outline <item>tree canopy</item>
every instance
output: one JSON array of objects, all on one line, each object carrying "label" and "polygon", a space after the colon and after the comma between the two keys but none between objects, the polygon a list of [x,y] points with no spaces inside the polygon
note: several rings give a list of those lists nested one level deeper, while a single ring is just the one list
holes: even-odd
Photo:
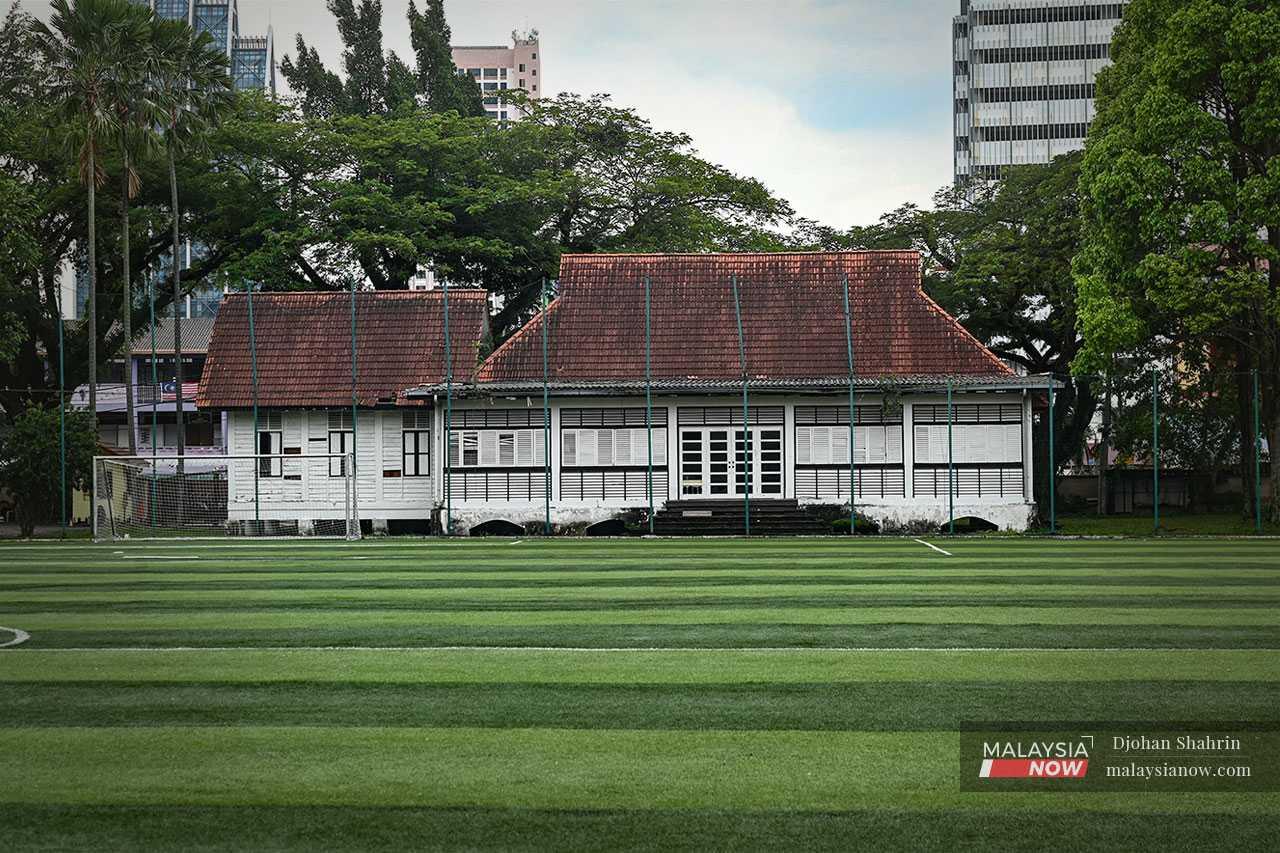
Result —
[{"label": "tree canopy", "polygon": [[[1083,245],[1074,265],[1080,301],[1080,326],[1086,345],[1077,362],[1078,371],[1097,370],[1109,357],[1141,350],[1153,340],[1212,351],[1215,358],[1233,367],[1241,400],[1248,399],[1249,371],[1259,370],[1271,447],[1280,446],[1280,93],[1280,5],[1242,0],[1136,0],[1128,8],[1111,47],[1115,64],[1099,74],[1098,115],[1090,131],[1081,178]],[[1252,452],[1247,408],[1239,416],[1243,447]],[[1273,466],[1274,485],[1280,485],[1280,466]]]}]

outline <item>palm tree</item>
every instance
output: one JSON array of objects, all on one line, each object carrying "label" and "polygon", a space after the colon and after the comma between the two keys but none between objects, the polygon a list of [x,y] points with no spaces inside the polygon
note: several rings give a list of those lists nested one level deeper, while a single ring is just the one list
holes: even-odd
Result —
[{"label": "palm tree", "polygon": [[[155,52],[149,43],[147,49],[132,60],[128,78],[131,85],[117,87],[115,106],[119,128],[119,145],[121,156],[121,195],[120,199],[122,228],[121,238],[123,307],[122,328],[126,350],[125,367],[126,417],[129,436],[128,443],[130,455],[137,454],[137,431],[133,374],[133,335],[132,322],[133,300],[131,284],[131,252],[129,202],[140,191],[140,177],[135,165],[143,155],[157,146],[158,138],[156,129],[166,117],[156,97],[164,93],[156,90],[156,83],[162,78],[161,69],[165,58]],[[149,40],[153,19],[148,19],[147,35]],[[146,8],[141,6],[139,11],[149,18]]]},{"label": "palm tree", "polygon": [[185,454],[185,437],[181,340],[181,307],[182,303],[180,213],[176,167],[178,152],[199,148],[230,106],[233,98],[226,57],[206,33],[196,33],[182,21],[157,21],[153,33],[153,48],[158,59],[157,70],[164,111],[163,139],[168,159],[172,220],[172,281],[178,456]]},{"label": "palm tree", "polygon": [[74,7],[65,0],[53,0],[50,23],[33,22],[33,35],[45,64],[49,96],[57,110],[74,131],[70,138],[79,143],[78,160],[80,179],[87,189],[87,237],[89,372],[89,409],[96,425],[97,414],[96,395],[99,343],[97,329],[97,303],[96,189],[106,182],[101,153],[105,143],[119,133],[119,119],[115,106],[125,92],[136,84],[135,73],[147,42],[149,11],[126,0],[74,0]]}]

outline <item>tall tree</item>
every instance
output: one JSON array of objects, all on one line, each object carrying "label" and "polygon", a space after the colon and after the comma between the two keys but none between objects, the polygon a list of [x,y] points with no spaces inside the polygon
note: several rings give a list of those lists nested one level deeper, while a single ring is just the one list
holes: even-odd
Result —
[{"label": "tall tree", "polygon": [[[1077,364],[1081,372],[1094,370],[1111,356],[1140,350],[1154,341],[1212,350],[1218,360],[1230,362],[1237,381],[1238,423],[1247,468],[1253,459],[1250,371],[1259,370],[1270,448],[1280,447],[1280,100],[1275,93],[1280,74],[1280,4],[1256,0],[1134,0],[1111,45],[1114,64],[1098,76],[1098,116],[1091,127],[1081,179],[1084,240],[1075,268],[1079,290],[1080,324],[1087,344]],[[1280,465],[1272,464],[1273,495],[1280,496]],[[1272,500],[1271,517],[1280,521],[1280,500]]]},{"label": "tall tree", "polygon": [[156,147],[156,126],[164,120],[154,84],[162,78],[159,66],[165,59],[152,48],[150,24],[155,20],[148,18],[146,32],[147,43],[143,50],[129,58],[136,67],[128,74],[129,86],[116,89],[114,106],[117,115],[119,151],[121,160],[120,187],[122,309],[121,313],[122,333],[126,353],[124,375],[129,453],[136,454],[137,450],[132,316],[134,308],[131,271],[132,263],[130,203],[140,190],[140,176],[137,161]]},{"label": "tall tree", "polygon": [[97,346],[97,277],[96,190],[106,182],[102,148],[121,131],[116,107],[136,85],[135,75],[140,72],[138,57],[143,55],[149,39],[149,10],[124,0],[76,0],[73,7],[65,0],[53,0],[53,13],[48,24],[32,21],[34,36],[45,65],[47,94],[75,133],[68,138],[78,145],[79,177],[87,189],[87,219],[88,332],[91,343],[89,358],[89,409],[96,422],[97,409],[96,388],[100,353]]},{"label": "tall tree", "polygon": [[300,33],[296,38],[297,59],[286,55],[281,62],[280,70],[296,97],[300,98],[300,110],[306,118],[321,118],[347,113],[349,109],[346,89],[340,77],[326,68],[316,49],[307,45]]},{"label": "tall tree", "polygon": [[387,59],[382,48],[382,0],[361,0],[358,4],[353,0],[328,0],[327,8],[336,17],[339,33],[344,45],[343,66],[346,73],[345,92],[350,111],[358,115],[382,114],[387,108]]},{"label": "tall tree", "polygon": [[233,97],[226,58],[206,33],[196,33],[183,22],[157,22],[154,36],[154,49],[158,59],[156,71],[164,115],[163,133],[168,169],[171,218],[171,243],[170,266],[172,293],[178,456],[185,454],[185,438],[181,328],[183,294],[181,221],[177,169],[178,154],[200,149],[207,144],[208,135],[230,108]]},{"label": "tall tree", "polygon": [[[809,224],[797,236],[812,248],[916,248],[923,256],[925,289],[997,355],[1033,374],[1052,374],[1066,384],[1057,395],[1055,411],[1055,456],[1062,464],[1079,453],[1100,400],[1095,376],[1071,376],[1072,363],[1085,343],[1077,327],[1076,291],[1071,265],[1079,246],[1079,196],[1077,189],[1081,158],[1077,153],[1056,158],[1051,164],[1023,166],[1012,170],[1001,180],[964,188],[946,187],[935,194],[933,207],[924,209],[910,203],[884,215],[877,224],[836,232]],[[1047,480],[1036,484],[1044,499]],[[1047,430],[1039,445],[1047,448]],[[1039,468],[1046,471],[1047,453]]]},{"label": "tall tree", "polygon": [[445,16],[443,0],[426,0],[424,11],[419,12],[414,0],[410,0],[408,9],[411,43],[416,57],[420,93],[424,96],[426,106],[433,112],[454,111],[464,116],[485,116],[481,94],[478,85],[473,78],[457,69],[452,60],[451,31]]}]

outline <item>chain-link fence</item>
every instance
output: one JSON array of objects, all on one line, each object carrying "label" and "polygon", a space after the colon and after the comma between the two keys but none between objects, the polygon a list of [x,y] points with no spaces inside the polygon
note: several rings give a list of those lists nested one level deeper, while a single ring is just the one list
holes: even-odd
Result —
[{"label": "chain-link fence", "polygon": [[[210,342],[212,323],[155,318],[113,364],[97,393],[97,424],[86,429],[87,388],[4,389],[8,406],[36,414],[2,434],[8,471],[0,511],[23,532],[69,533],[94,521],[91,456],[128,458],[147,505],[116,507],[142,535],[148,519],[187,511],[161,498],[189,492],[168,482],[166,472],[202,470],[173,461],[239,457],[349,459],[350,471],[329,472],[352,491],[349,516],[327,520],[324,507],[300,507],[298,530],[326,530],[340,522],[368,532],[456,532],[456,495],[474,501],[470,455],[499,467],[530,453],[522,496],[543,509],[534,533],[552,534],[566,445],[583,439],[552,416],[566,392],[556,360],[572,347],[549,317],[557,282],[535,285],[544,321],[532,325],[539,378],[524,395],[530,441],[516,432],[475,436],[474,417],[458,410],[462,400],[474,409],[476,364],[494,348],[483,340],[491,303],[483,291],[444,287],[427,295],[399,292],[258,293],[249,287],[224,299],[219,343]],[[722,334],[733,343],[737,375],[722,382],[721,398],[735,396],[720,462],[729,469],[720,497],[741,500],[742,533],[750,536],[761,505],[782,497],[841,506],[847,532],[868,528],[864,503],[917,499],[943,502],[939,533],[989,529],[975,498],[1023,493],[1036,510],[1031,532],[1074,535],[1259,534],[1280,532],[1272,517],[1276,494],[1268,430],[1278,419],[1267,409],[1259,372],[1235,370],[1212,357],[1193,359],[1184,352],[1115,364],[1107,374],[1028,377],[1006,406],[984,411],[963,376],[903,384],[862,376],[858,347],[866,293],[852,293],[847,278],[822,282],[838,319],[843,377],[822,377],[833,388],[789,397],[795,412],[822,409],[830,423],[780,419],[776,448],[790,470],[775,493],[754,486],[770,476],[760,443],[776,440],[755,430],[762,398],[776,404],[782,394],[752,369],[753,329],[743,310],[743,283],[734,275],[723,283],[731,311]],[[682,440],[667,460],[668,410],[654,396],[672,396],[669,376],[654,373],[654,283],[647,276],[634,281],[636,308],[643,310],[643,341],[635,340],[629,406],[643,395],[643,430],[627,440],[627,477],[643,480],[638,532],[656,533],[654,521],[671,494],[686,497],[683,482],[668,490],[669,478],[685,477]],[[252,504],[221,526],[246,536],[264,528],[293,529],[278,495],[297,492],[287,464],[253,465]],[[444,377],[431,401],[400,396],[408,385]],[[710,483],[713,450],[699,444],[698,475]],[[220,396],[196,399],[202,373],[215,380]],[[360,509],[372,503],[386,519],[376,531]],[[901,400],[913,398],[920,401],[912,415],[904,415]],[[386,345],[403,333],[403,350],[388,354]],[[50,352],[51,373],[66,358]],[[222,519],[200,522],[213,531]],[[264,491],[261,479],[280,479]]]}]

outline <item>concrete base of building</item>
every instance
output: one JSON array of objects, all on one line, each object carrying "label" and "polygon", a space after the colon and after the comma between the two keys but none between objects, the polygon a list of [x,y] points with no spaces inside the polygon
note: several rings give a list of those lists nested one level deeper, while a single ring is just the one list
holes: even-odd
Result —
[{"label": "concrete base of building", "polygon": [[[950,519],[975,518],[991,523],[1001,531],[1026,532],[1036,517],[1036,504],[1024,502],[956,501],[952,509],[946,502],[929,499],[858,503],[858,514],[873,521],[886,533],[922,533],[944,527]],[[477,528],[492,522],[505,522],[520,528],[539,531],[546,520],[546,505],[521,503],[478,507],[454,506],[451,514],[453,535],[469,535]],[[553,505],[549,517],[554,528],[561,531],[584,533],[589,527],[648,508],[625,508],[614,505],[594,504]]]}]

